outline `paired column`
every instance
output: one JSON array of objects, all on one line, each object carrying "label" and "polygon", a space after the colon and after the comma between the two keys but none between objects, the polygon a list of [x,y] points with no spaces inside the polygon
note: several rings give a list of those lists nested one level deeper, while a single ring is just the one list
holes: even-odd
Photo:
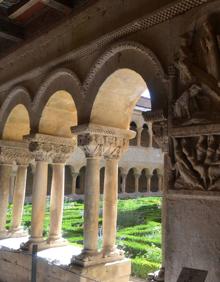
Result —
[{"label": "paired column", "polygon": [[59,143],[56,147],[54,144],[54,151],[52,168],[53,168],[51,188],[50,207],[50,224],[49,235],[47,243],[50,247],[54,247],[67,245],[68,243],[62,236],[62,231],[63,209],[64,202],[65,184],[65,164],[71,152],[73,152],[73,146],[71,138],[69,146],[65,145],[60,146]]},{"label": "paired column", "polygon": [[[128,141],[135,135],[130,131],[103,127],[91,124],[88,124],[72,128],[72,132],[78,136],[78,145],[84,150],[87,160],[85,182],[84,218],[84,248],[80,256],[74,257],[73,258],[72,262],[80,264],[85,266],[99,263],[110,256],[115,258],[116,246],[115,248],[116,234],[117,210],[118,182],[118,162],[122,149],[123,148],[128,147]],[[106,157],[106,163],[104,187],[103,220],[103,248],[102,252],[99,252],[98,247],[98,231],[99,209],[100,183],[100,160],[102,157]]]},{"label": "paired column", "polygon": [[0,188],[0,239],[4,239],[8,237],[9,237],[8,231],[7,231],[5,227],[6,223],[7,216],[7,212],[9,200],[10,181],[12,170],[12,164],[1,164],[0,167],[0,179],[1,183]]},{"label": "paired column", "polygon": [[141,127],[142,128],[138,128],[137,131],[137,146],[141,146],[141,135],[143,128]]},{"label": "paired column", "polygon": [[46,202],[47,189],[48,171],[48,162],[50,158],[51,150],[51,146],[45,142],[43,135],[37,134],[32,136],[29,136],[26,138],[30,141],[29,148],[35,159],[36,166],[35,171],[33,182],[32,197],[32,214],[31,227],[31,231],[29,239],[26,243],[21,243],[21,249],[31,251],[33,244],[38,244],[39,250],[45,242],[43,235],[43,228],[45,212]]}]

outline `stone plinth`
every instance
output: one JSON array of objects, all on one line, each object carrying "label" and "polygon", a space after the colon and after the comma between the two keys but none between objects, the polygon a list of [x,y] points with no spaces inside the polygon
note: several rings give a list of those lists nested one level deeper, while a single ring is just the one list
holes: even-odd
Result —
[{"label": "stone plinth", "polygon": [[[131,264],[129,259],[125,259],[118,261],[98,264],[86,267],[78,266],[79,265],[69,266],[73,254],[77,256],[81,252],[80,248],[72,246],[64,246],[66,247],[54,248],[38,252],[37,265],[37,282],[67,282],[71,281],[78,282],[92,282],[96,281],[101,282],[128,282],[131,269]],[[21,242],[25,242],[28,238],[15,238],[1,240],[0,251],[0,281],[5,281],[10,282],[14,281],[19,282],[29,282],[31,275],[31,255],[25,252],[18,252],[17,250]]]}]

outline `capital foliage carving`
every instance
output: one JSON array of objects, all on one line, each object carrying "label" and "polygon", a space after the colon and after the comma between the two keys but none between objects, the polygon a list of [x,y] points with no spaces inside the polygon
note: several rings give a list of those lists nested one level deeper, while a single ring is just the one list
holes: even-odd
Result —
[{"label": "capital foliage carving", "polygon": [[69,138],[65,138],[40,134],[36,134],[32,136],[31,135],[26,137],[26,138],[30,140],[29,147],[30,152],[32,153],[37,161],[44,161],[56,163],[65,163],[68,158],[73,151],[76,143],[73,139]]},{"label": "capital foliage carving", "polygon": [[28,144],[24,142],[8,141],[3,141],[2,139],[0,146],[0,163],[3,164],[9,164],[28,165],[30,162],[32,158],[32,157],[28,149]]},{"label": "capital foliage carving", "polygon": [[87,158],[97,157],[101,158],[101,157],[113,159],[119,159],[124,151],[127,150],[129,143],[129,139],[133,137],[136,134],[133,132],[128,130],[124,130],[108,127],[101,126],[97,125],[90,124],[88,125],[84,125],[80,127],[73,128],[73,133],[78,134],[78,146],[83,149]]}]

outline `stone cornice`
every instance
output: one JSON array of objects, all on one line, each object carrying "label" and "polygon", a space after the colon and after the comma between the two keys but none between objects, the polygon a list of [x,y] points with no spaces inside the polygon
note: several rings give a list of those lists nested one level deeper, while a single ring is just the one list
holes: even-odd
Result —
[{"label": "stone cornice", "polygon": [[[122,38],[128,35],[145,29],[145,30],[162,23],[167,21],[188,11],[194,8],[207,3],[211,0],[180,0],[165,6],[155,11],[129,23],[100,37],[89,43],[69,52],[66,54],[58,58],[47,63],[43,66],[38,67],[33,70],[26,73],[17,78],[7,82],[1,84],[0,90],[6,89],[12,85],[17,84],[26,79],[31,79],[39,75],[40,73],[45,72],[59,64],[72,60],[78,57],[86,56],[91,53],[97,50],[97,47],[101,48],[106,45]],[[3,64],[6,68],[9,68],[11,64],[10,55],[8,57],[8,66],[5,59],[0,60],[5,62]],[[46,44],[51,44],[52,39],[44,43],[44,48],[47,48]],[[30,50],[30,45],[28,50],[27,55],[34,55]]]},{"label": "stone cornice", "polygon": [[136,132],[129,130],[112,127],[105,126],[97,124],[91,123],[87,123],[89,124],[84,124],[77,126],[75,126],[71,128],[72,132],[74,135],[91,134],[101,135],[119,137],[125,137],[129,139],[135,138]]}]

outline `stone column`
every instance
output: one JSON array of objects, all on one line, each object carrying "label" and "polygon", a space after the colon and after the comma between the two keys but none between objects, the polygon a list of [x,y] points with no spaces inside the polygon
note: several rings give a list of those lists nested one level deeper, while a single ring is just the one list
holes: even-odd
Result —
[{"label": "stone column", "polygon": [[151,192],[151,181],[152,175],[146,175],[147,181],[147,192]]},{"label": "stone column", "polygon": [[45,212],[46,204],[47,189],[48,171],[48,163],[50,159],[53,147],[52,146],[47,139],[47,136],[40,134],[31,135],[26,137],[30,142],[29,149],[33,155],[35,159],[36,167],[33,181],[32,198],[32,213],[31,228],[31,232],[29,240],[25,243],[21,243],[21,249],[31,251],[33,244],[37,244],[39,249],[45,248],[45,240],[43,236],[43,228]]},{"label": "stone column", "polygon": [[138,173],[136,173],[134,174],[135,178],[135,193],[139,193],[139,182],[140,174]]},{"label": "stone column", "polygon": [[152,147],[153,141],[153,135],[152,124],[150,121],[148,124],[147,122],[149,134],[149,147]]},{"label": "stone column", "polygon": [[15,187],[16,176],[17,172],[17,168],[13,167],[12,168],[12,172],[10,180],[10,187],[9,196],[9,200],[10,202],[13,198],[14,191]]},{"label": "stone column", "polygon": [[121,186],[122,190],[121,188],[123,194],[126,193],[126,181],[127,175],[128,174],[125,173],[121,174],[122,178],[122,182]]},{"label": "stone column", "polygon": [[[62,230],[63,208],[64,203],[65,181],[65,164],[71,152],[73,152],[73,141],[71,138],[69,141],[69,145],[61,145],[57,144],[57,146],[54,145],[55,152],[53,157],[53,161],[52,168],[53,168],[51,188],[50,207],[50,226],[49,235],[47,243],[50,247],[54,247],[67,245],[68,243],[62,236]],[[65,144],[67,141],[65,138]]]},{"label": "stone column", "polygon": [[12,224],[10,231],[10,237],[18,237],[27,236],[27,232],[25,232],[23,227],[21,226],[23,211],[25,197],[26,185],[27,169],[27,165],[18,165],[17,174],[15,185],[13,200]]},{"label": "stone column", "polygon": [[105,168],[104,191],[103,210],[103,256],[117,260],[123,258],[123,252],[117,250],[116,243],[117,221],[117,211],[118,189],[118,162],[121,157],[121,154],[128,148],[129,140],[128,136],[122,134],[121,136],[109,138],[106,138],[105,151],[105,157],[106,161]]},{"label": "stone column", "polygon": [[159,192],[163,192],[163,175],[159,174],[158,175],[158,190]]},{"label": "stone column", "polygon": [[141,146],[141,135],[143,128],[138,128],[137,131],[137,146]]},{"label": "stone column", "polygon": [[72,194],[75,195],[76,193],[76,181],[79,174],[78,172],[72,172]]},{"label": "stone column", "polygon": [[9,196],[10,183],[10,179],[12,171],[12,165],[8,164],[1,164],[0,169],[0,182],[1,180],[0,189],[0,239],[3,239],[8,237],[9,235],[5,227],[6,223],[7,212]]}]

